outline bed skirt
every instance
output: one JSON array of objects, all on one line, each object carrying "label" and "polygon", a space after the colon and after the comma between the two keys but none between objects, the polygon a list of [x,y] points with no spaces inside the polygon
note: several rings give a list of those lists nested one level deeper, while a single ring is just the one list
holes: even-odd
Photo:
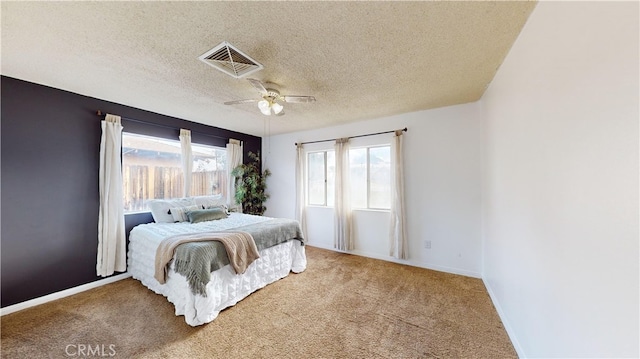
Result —
[{"label": "bed skirt", "polygon": [[192,293],[185,277],[175,272],[172,262],[166,284],[160,284],[154,277],[153,267],[146,263],[154,258],[137,257],[131,255],[136,249],[136,243],[130,243],[129,254],[129,266],[128,270],[134,278],[153,291],[166,297],[175,307],[175,312],[177,316],[183,315],[187,324],[195,326],[211,322],[217,317],[220,311],[235,304],[253,292],[287,276],[290,272],[299,273],[306,269],[306,261],[305,248],[297,239],[289,241],[260,251],[260,258],[253,262],[244,274],[236,274],[231,266],[227,265],[211,273],[211,279],[206,288],[207,296],[196,295]]}]

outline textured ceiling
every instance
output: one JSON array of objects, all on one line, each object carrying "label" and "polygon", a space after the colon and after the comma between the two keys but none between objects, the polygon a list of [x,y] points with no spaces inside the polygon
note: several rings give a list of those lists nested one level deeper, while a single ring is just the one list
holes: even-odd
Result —
[{"label": "textured ceiling", "polygon": [[[475,101],[481,97],[534,7],[534,2],[11,2],[3,1],[1,7],[1,73],[5,75],[193,121],[261,136],[303,130]],[[255,104],[223,105],[225,101],[259,97],[246,79],[235,79],[199,61],[198,57],[225,39],[266,67],[250,76],[277,85],[283,95],[314,95],[318,102],[307,104],[285,104],[285,117],[263,116]]]}]

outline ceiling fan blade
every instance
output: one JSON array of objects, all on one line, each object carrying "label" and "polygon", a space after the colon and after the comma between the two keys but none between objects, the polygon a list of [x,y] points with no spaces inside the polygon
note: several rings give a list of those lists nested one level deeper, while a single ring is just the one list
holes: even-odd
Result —
[{"label": "ceiling fan blade", "polygon": [[254,103],[259,101],[259,99],[246,99],[242,100],[237,100],[225,102],[223,103],[226,105],[242,104],[247,103]]},{"label": "ceiling fan blade", "polygon": [[314,102],[316,101],[315,97],[311,96],[283,96],[284,101],[290,103],[307,103]]},{"label": "ceiling fan blade", "polygon": [[247,78],[247,79],[256,89],[259,93],[263,95],[267,94],[267,91],[262,82],[256,79],[251,78]]}]

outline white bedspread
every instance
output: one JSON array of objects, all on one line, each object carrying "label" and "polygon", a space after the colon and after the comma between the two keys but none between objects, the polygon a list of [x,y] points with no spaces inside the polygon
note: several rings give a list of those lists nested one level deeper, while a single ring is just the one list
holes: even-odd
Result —
[{"label": "white bedspread", "polygon": [[156,250],[161,241],[166,237],[180,234],[213,231],[220,231],[272,219],[267,217],[233,213],[226,219],[192,224],[188,222],[176,223],[151,223],[137,226],[131,231],[128,256],[128,270],[132,277],[139,280],[147,287],[156,293],[164,295],[175,307],[175,315],[185,315],[185,321],[192,327],[213,321],[222,309],[232,306],[256,290],[287,276],[291,272],[300,273],[306,269],[305,247],[296,240],[289,241],[260,251],[260,258],[251,264],[245,273],[239,275],[228,265],[212,273],[211,280],[207,286],[207,296],[193,295],[185,277],[175,272],[171,266],[166,284],[160,284],[154,277],[154,265]]}]

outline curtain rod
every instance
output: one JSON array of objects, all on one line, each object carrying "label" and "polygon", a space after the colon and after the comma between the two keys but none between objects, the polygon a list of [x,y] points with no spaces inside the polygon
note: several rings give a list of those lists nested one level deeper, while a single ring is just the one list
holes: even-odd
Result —
[{"label": "curtain rod", "polygon": [[[121,117],[121,118],[126,120],[132,122],[140,123],[150,125],[179,131],[181,129],[171,126],[165,125],[139,120],[126,117]],[[196,131],[191,131],[191,132],[206,136],[211,137],[228,140],[231,138],[229,137],[225,137],[209,134]],[[96,115],[101,117],[105,115],[100,111],[102,110],[96,110]]]},{"label": "curtain rod", "polygon": [[[397,131],[398,130],[394,130],[390,131],[387,131],[368,134],[352,136],[348,137],[349,139],[363,137],[378,135],[382,134],[393,133]],[[305,142],[295,143],[296,147],[299,144],[309,144],[316,143],[333,141],[337,140],[335,137],[334,139],[330,139],[313,141]],[[408,131],[407,126],[400,131],[406,132]]]}]

